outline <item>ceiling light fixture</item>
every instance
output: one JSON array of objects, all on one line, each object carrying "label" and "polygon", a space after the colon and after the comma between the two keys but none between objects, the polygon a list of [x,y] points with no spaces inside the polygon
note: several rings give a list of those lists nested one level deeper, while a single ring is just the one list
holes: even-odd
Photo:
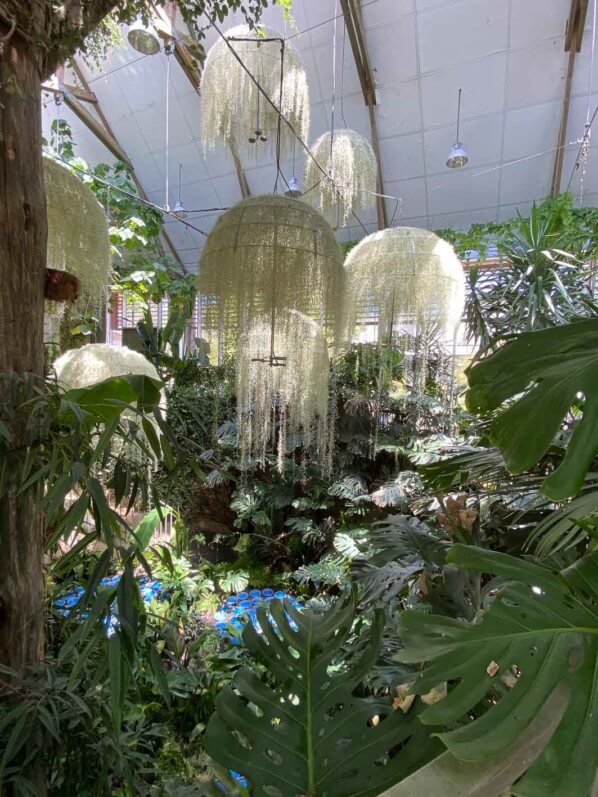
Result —
[{"label": "ceiling light fixture", "polygon": [[302,196],[302,194],[298,178],[294,176],[289,178],[287,185],[288,187],[286,192],[285,190],[285,196],[293,198],[298,198]]},{"label": "ceiling light fixture", "polygon": [[188,214],[185,208],[181,198],[182,172],[182,163],[179,163],[178,193],[178,198],[176,201],[172,212],[177,218],[182,219],[186,218]]},{"label": "ceiling light fixture", "polygon": [[142,20],[138,19],[130,28],[127,34],[127,38],[130,45],[137,51],[145,55],[154,55],[158,53],[160,49],[160,42],[156,30],[149,24],[144,24]]},{"label": "ceiling light fixture", "polygon": [[462,88],[459,88],[458,97],[458,104],[457,127],[456,139],[451,148],[448,158],[445,165],[450,168],[459,168],[466,165],[469,159],[466,151],[459,139],[460,127],[460,118],[461,102]]}]

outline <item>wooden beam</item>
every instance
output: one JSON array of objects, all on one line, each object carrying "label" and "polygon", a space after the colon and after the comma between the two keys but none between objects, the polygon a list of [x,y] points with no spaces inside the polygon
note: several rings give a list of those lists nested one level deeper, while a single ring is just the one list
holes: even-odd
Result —
[{"label": "wooden beam", "polygon": [[[103,111],[97,97],[94,106],[95,110],[102,123],[100,125],[90,113],[88,116],[98,129],[97,133],[92,126],[87,125],[103,144],[107,145],[102,137],[106,137],[114,143],[120,152],[120,155],[115,155],[118,159],[123,161],[129,166],[132,178],[142,199],[148,201],[148,197],[135,172],[133,164],[119,144],[106,116]],[[178,252],[166,230],[163,227],[161,233],[162,237],[181,269],[183,273],[188,273]],[[89,85],[80,67],[75,58],[73,58],[72,63],[73,69],[80,84],[85,91],[89,91]],[[65,95],[65,103],[67,98]]]},{"label": "wooden beam", "polygon": [[95,94],[84,90],[76,86],[64,83],[45,81],[47,82],[42,83],[42,91],[50,92],[55,95],[65,95],[67,94],[80,101],[93,104],[97,103],[97,98]]},{"label": "wooden beam", "polygon": [[565,51],[568,52],[574,48],[577,53],[581,52],[583,33],[585,26],[589,4],[589,0],[572,0],[569,18],[567,23],[565,47]]},{"label": "wooden beam", "polygon": [[201,70],[205,56],[204,51],[188,45],[185,40],[193,42],[192,38],[180,32],[175,26],[176,6],[172,3],[168,3],[166,8],[152,4],[153,18],[152,20],[157,33],[164,41],[172,43],[174,56],[195,90],[199,91],[201,83]]},{"label": "wooden beam", "polygon": [[567,26],[565,45],[565,51],[569,53],[563,100],[561,119],[557,141],[557,146],[551,183],[551,195],[556,196],[560,193],[564,158],[564,150],[569,117],[571,95],[576,56],[581,51],[583,35],[590,0],[571,0],[571,6]]},{"label": "wooden beam", "polygon": [[385,229],[388,225],[388,216],[384,198],[379,195],[384,194],[380,146],[377,128],[376,110],[377,100],[374,81],[366,43],[361,10],[360,0],[341,0],[341,6],[360,82],[365,103],[368,108],[370,121],[372,145],[377,160],[377,194],[376,201],[378,225],[378,229]]},{"label": "wooden beam", "polygon": [[[201,67],[205,58],[205,54],[201,57],[193,53],[191,48],[184,43],[185,36],[175,28],[175,9],[172,4],[167,4],[166,9],[152,4],[154,25],[161,38],[165,41],[174,42],[174,55],[191,85],[199,94],[201,83]],[[250,188],[239,157],[231,145],[231,151],[242,197],[247,198],[251,196]],[[199,52],[203,53],[203,49]]]},{"label": "wooden beam", "polygon": [[115,139],[78,100],[68,94],[64,94],[64,102],[72,111],[111,153],[117,159],[124,162],[131,167],[132,165],[126,154]]},{"label": "wooden beam", "polygon": [[230,148],[232,154],[243,199],[247,198],[251,196],[251,192],[246,175],[244,173],[240,159],[238,155],[231,144]]}]

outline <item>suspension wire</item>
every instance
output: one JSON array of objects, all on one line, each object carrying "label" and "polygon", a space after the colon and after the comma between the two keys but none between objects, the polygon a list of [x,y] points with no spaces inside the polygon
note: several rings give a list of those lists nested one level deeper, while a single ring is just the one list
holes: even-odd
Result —
[{"label": "suspension wire", "polygon": [[170,66],[172,50],[169,42],[164,50],[167,58],[166,65],[166,99],[165,122],[166,127],[165,134],[165,196],[164,209],[170,210],[169,195],[169,145],[170,89]]},{"label": "suspension wire", "polygon": [[596,45],[597,17],[597,0],[594,0],[593,12],[592,39],[590,65],[588,80],[588,97],[586,117],[586,123],[584,129],[584,133],[583,142],[580,154],[580,160],[583,165],[580,183],[580,191],[579,204],[582,205],[584,196],[586,170],[589,157],[589,152],[591,136],[590,114],[591,104],[591,93],[593,76]]},{"label": "suspension wire", "polygon": [[589,140],[589,136],[591,132],[592,126],[598,114],[598,105],[597,105],[589,122],[585,126],[585,132],[583,137],[581,140],[576,159],[568,182],[566,191],[569,192],[575,173],[579,168],[583,154],[584,148]]},{"label": "suspension wire", "polygon": [[[282,174],[283,179],[287,185],[287,189],[290,190],[281,168],[281,141],[282,131],[281,127],[282,121],[282,109],[283,95],[284,77],[285,55],[285,43],[283,38],[280,41],[281,54],[280,59],[280,75],[279,98],[279,104],[277,116],[276,143],[276,175],[273,194],[277,194],[279,178]],[[260,93],[258,90],[258,98]]]},{"label": "suspension wire", "polygon": [[[208,233],[196,226],[186,220],[182,219],[175,213],[161,206],[127,190],[105,179],[101,178],[90,171],[58,155],[54,158],[60,161],[73,170],[89,176],[94,180],[106,186],[109,186],[112,191],[117,191],[123,195],[135,200],[144,205],[152,208],[159,212],[168,216],[174,220],[199,233],[206,237]],[[230,208],[219,208],[217,209],[207,209],[210,210],[226,210]],[[203,212],[202,210],[191,212]]]},{"label": "suspension wire", "polygon": [[[230,42],[216,23],[212,22],[213,27],[227,46],[234,57],[266,100],[274,109],[278,114],[278,109],[275,103],[271,99],[255,77],[245,64]],[[284,114],[280,114],[281,122],[284,121],[304,150],[316,165],[319,171],[323,174],[325,179],[331,179],[315,157],[308,146]],[[368,231],[363,223],[353,210],[352,214],[356,219],[366,234]],[[376,192],[366,192],[370,194]]]},{"label": "suspension wire", "polygon": [[343,20],[343,40],[342,45],[341,68],[341,77],[340,100],[340,112],[341,118],[344,128],[348,127],[344,114],[344,77],[345,55],[347,28],[346,21],[344,14],[342,14]]},{"label": "suspension wire", "polygon": [[330,151],[331,160],[332,160],[333,144],[335,125],[335,114],[336,92],[336,59],[337,37],[337,22],[338,0],[335,0],[335,13],[333,31],[332,62],[332,87],[331,110],[331,128]]}]

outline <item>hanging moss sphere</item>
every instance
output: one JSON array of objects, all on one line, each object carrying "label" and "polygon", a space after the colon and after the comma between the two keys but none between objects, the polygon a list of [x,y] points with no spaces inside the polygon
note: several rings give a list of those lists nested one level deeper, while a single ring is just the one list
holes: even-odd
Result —
[{"label": "hanging moss sphere", "polygon": [[103,209],[90,189],[67,168],[48,157],[44,157],[44,175],[47,211],[48,234],[47,245],[47,268],[75,275],[79,283],[79,296],[76,306],[79,310],[96,311],[101,307],[106,289],[111,280],[111,246],[107,219]]},{"label": "hanging moss sphere", "polygon": [[[327,342],[320,325],[297,311],[283,312],[282,322],[272,338],[270,317],[265,317],[256,321],[248,333],[242,336],[237,359],[236,378],[237,412],[237,433],[242,462],[265,466],[268,453],[277,453],[279,471],[283,469],[284,458],[300,444],[309,459],[326,471],[332,451],[331,428],[329,421],[329,363]],[[270,364],[270,355],[276,356],[276,364]]]},{"label": "hanging moss sphere", "polygon": [[[312,148],[313,157],[306,160],[304,180],[305,191],[304,198],[320,211],[329,222],[334,225],[345,223],[352,211],[356,212],[366,210],[374,206],[377,181],[377,161],[372,147],[368,141],[354,130],[340,129],[333,132],[326,132],[316,140]],[[331,179],[323,179],[322,171],[326,174],[330,175]]]},{"label": "hanging moss sphere", "polygon": [[[279,125],[278,107],[296,132],[304,141],[308,139],[310,106],[307,78],[299,53],[290,42],[285,41],[282,84],[281,88],[281,40],[285,38],[274,30],[260,26],[259,31],[242,24],[229,30],[225,34],[227,41],[220,39],[209,50],[203,71],[201,92],[202,108],[202,138],[206,149],[218,143],[231,144],[236,152],[257,158],[263,153],[270,157],[276,150],[277,135],[280,128],[281,157],[291,153],[295,134],[284,121]],[[275,107],[271,105],[259,91],[251,76],[255,78]],[[242,63],[231,52],[232,47]]]},{"label": "hanging moss sphere", "polygon": [[465,293],[465,279],[462,265],[451,245],[426,229],[398,227],[377,232],[363,239],[349,254],[345,262],[345,320],[350,331],[362,314],[378,314],[381,333],[385,336],[402,317],[418,325],[434,323],[453,335],[462,317]]},{"label": "hanging moss sphere", "polygon": [[245,199],[221,216],[207,240],[199,264],[198,289],[205,298],[204,318],[207,326],[216,329],[236,345],[238,333],[247,333],[254,322],[264,317],[273,318],[277,331],[285,322],[284,311],[296,310],[331,328],[341,314],[343,277],[342,254],[331,228],[319,213],[302,201],[278,195],[264,195]]},{"label": "hanging moss sphere", "polygon": [[[54,362],[54,370],[59,385],[65,390],[89,387],[111,378],[135,375],[143,375],[158,381],[162,381],[154,365],[141,354],[127,347],[100,343],[86,345],[79,348],[68,350]],[[115,443],[113,453],[141,466],[145,466],[153,462],[155,457],[144,432],[139,432],[139,438],[149,453],[149,458],[138,446],[129,441]],[[140,425],[140,416],[132,410],[126,410],[123,414],[123,420],[130,421],[136,425]],[[160,405],[164,411],[166,405],[166,396],[162,390]],[[150,419],[158,436],[160,431],[155,420]]]},{"label": "hanging moss sphere", "polygon": [[70,389],[88,387],[111,378],[132,375],[144,375],[156,380],[161,381],[155,366],[141,354],[127,347],[97,343],[87,345],[67,351],[55,361],[54,368],[58,382],[66,389]]}]

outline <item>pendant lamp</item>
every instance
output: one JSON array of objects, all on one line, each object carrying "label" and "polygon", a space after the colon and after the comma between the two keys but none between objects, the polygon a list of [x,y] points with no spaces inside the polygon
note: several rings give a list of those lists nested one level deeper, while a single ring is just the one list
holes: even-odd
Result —
[{"label": "pendant lamp", "polygon": [[154,55],[158,53],[160,49],[160,41],[157,33],[153,26],[144,24],[142,20],[138,19],[128,30],[127,37],[130,45],[138,52],[145,55]]},{"label": "pendant lamp", "polygon": [[[326,338],[320,326],[310,318],[296,311],[283,311],[284,322],[276,329],[273,340],[269,316],[257,318],[240,342],[236,373],[237,415],[237,432],[242,461],[247,465],[265,465],[267,453],[277,453],[278,469],[282,470],[284,457],[300,446],[311,462],[316,462],[325,471],[331,450],[328,417],[329,363]],[[272,342],[277,353],[276,362],[272,364],[270,353]]]},{"label": "pendant lamp", "polygon": [[81,310],[97,311],[101,307],[106,288],[111,281],[111,247],[108,224],[105,212],[90,189],[69,170],[49,157],[44,157],[44,176],[47,212],[48,233],[47,246],[47,267],[68,272],[79,278],[80,292],[76,307]]},{"label": "pendant lamp", "polygon": [[[279,122],[278,109],[302,139],[306,140],[309,134],[309,96],[306,73],[297,50],[277,32],[261,26],[256,30],[243,25],[231,29],[210,49],[204,67],[201,90],[202,108],[202,139],[207,149],[220,142],[232,145],[238,154],[258,157],[263,151],[269,158],[274,151],[282,158],[291,150],[294,134],[285,121]],[[254,83],[253,76],[275,107],[270,104]],[[280,151],[277,151],[277,138],[280,133]]]},{"label": "pendant lamp", "polygon": [[297,310],[330,327],[340,318],[343,274],[341,250],[330,227],[315,210],[300,200],[278,195],[263,195],[245,199],[221,216],[206,240],[199,264],[198,289],[204,297],[204,317],[206,325],[218,331],[232,347],[236,348],[239,334],[247,333],[255,322],[264,316],[272,319],[272,327],[278,330],[286,318],[282,311]]},{"label": "pendant lamp", "polygon": [[333,132],[327,132],[318,138],[312,148],[313,158],[307,158],[304,177],[305,199],[320,211],[330,223],[335,224],[339,218],[344,224],[352,211],[360,211],[374,206],[378,171],[376,158],[372,147],[365,138],[353,130],[347,129],[340,129]]},{"label": "pendant lamp", "polygon": [[458,104],[457,123],[456,138],[451,148],[446,164],[450,168],[459,168],[466,165],[469,159],[466,151],[460,139],[460,115],[462,90],[460,87],[458,94]]}]

